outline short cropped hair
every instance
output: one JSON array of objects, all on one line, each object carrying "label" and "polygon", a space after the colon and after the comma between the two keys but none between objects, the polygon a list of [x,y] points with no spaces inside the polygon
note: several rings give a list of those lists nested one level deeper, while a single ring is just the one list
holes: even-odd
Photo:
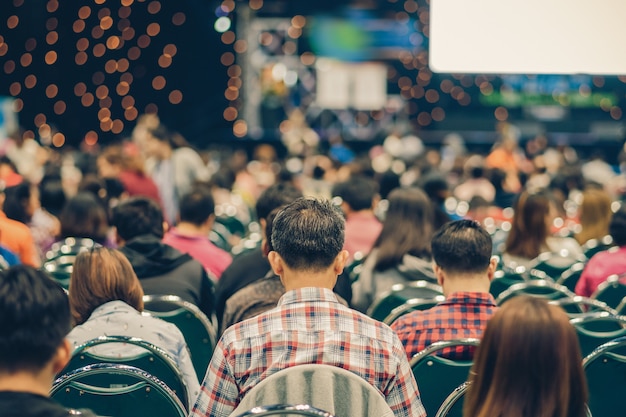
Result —
[{"label": "short cropped hair", "polygon": [[446,224],[439,229],[432,238],[431,247],[433,258],[436,264],[444,270],[460,273],[472,273],[483,272],[488,268],[492,254],[492,240],[489,234],[478,222],[471,220],[457,220]]},{"label": "short cropped hair", "polygon": [[54,356],[57,350],[70,330],[70,309],[67,295],[61,287],[44,272],[25,265],[18,265],[0,272],[0,330],[0,370],[12,373],[20,370],[35,371],[41,370]]},{"label": "short cropped hair", "polygon": [[271,237],[272,246],[290,268],[297,270],[319,271],[328,268],[333,262],[344,246],[345,234],[345,221],[338,208],[333,205],[330,201],[303,197],[284,207],[276,216],[273,222]]},{"label": "short cropped hair", "polygon": [[272,210],[292,202],[298,198],[302,197],[302,192],[293,186],[287,183],[277,183],[266,189],[259,197],[256,203],[255,208],[257,219],[265,219],[265,221]]},{"label": "short cropped hair", "polygon": [[143,297],[144,293],[140,283],[129,261],[120,251],[102,247],[80,253],[76,258],[70,279],[69,296],[72,317],[76,325],[84,323],[97,307],[111,301],[122,301],[139,311],[143,311]]},{"label": "short cropped hair", "polygon": [[163,227],[163,216],[162,211],[158,204],[151,199],[144,197],[133,197],[122,202],[113,209],[112,216],[112,225],[116,227],[117,233],[123,240],[128,241],[136,237],[143,235],[152,235],[162,239],[164,234]]},{"label": "short cropped hair", "polygon": [[214,214],[215,205],[213,197],[209,188],[200,186],[196,187],[190,192],[182,197],[179,206],[179,211],[180,221],[191,223],[198,226],[206,222],[209,217]]},{"label": "short cropped hair", "polygon": [[351,210],[358,211],[370,209],[372,208],[373,200],[378,192],[378,186],[373,180],[361,175],[357,175],[343,182],[336,184],[333,189],[332,193],[334,197],[339,197],[349,206]]}]

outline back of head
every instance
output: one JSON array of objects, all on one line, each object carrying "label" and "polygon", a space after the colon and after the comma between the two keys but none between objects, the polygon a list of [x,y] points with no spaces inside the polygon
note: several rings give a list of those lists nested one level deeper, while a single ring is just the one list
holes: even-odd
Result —
[{"label": "back of head", "polygon": [[151,199],[144,197],[132,197],[122,202],[113,209],[112,216],[112,225],[117,229],[117,233],[124,241],[128,241],[136,237],[143,235],[151,235],[159,238],[163,238],[163,215],[161,209],[156,202]]},{"label": "back of head", "polygon": [[277,208],[290,203],[301,197],[302,197],[302,192],[297,189],[293,186],[287,183],[277,183],[266,189],[258,198],[255,208],[258,219],[267,219],[267,217],[271,211]]},{"label": "back of head", "polygon": [[417,188],[397,188],[390,193],[388,197],[389,204],[381,232],[374,246],[377,250],[376,261],[376,270],[382,270],[392,267],[401,262],[403,256],[407,254],[417,257],[428,259],[431,255],[430,242],[434,229],[434,213],[431,201],[423,191]]},{"label": "back of head", "polygon": [[345,222],[341,213],[330,201],[304,197],[296,200],[282,209],[274,219],[271,237],[272,245],[290,269],[297,270],[320,271],[329,267],[341,251],[344,244]]},{"label": "back of head", "polygon": [[39,186],[40,198],[41,206],[47,211],[55,216],[59,216],[66,203],[67,199],[63,187],[63,185],[60,179],[49,179],[51,180],[42,181]]},{"label": "back of head", "polygon": [[66,238],[66,237],[89,238],[99,243],[104,243],[107,237],[108,227],[107,214],[105,209],[95,196],[89,192],[80,192],[68,200],[59,217],[61,224],[61,237]]},{"label": "back of head", "polygon": [[70,310],[67,296],[62,288],[43,272],[28,266],[19,265],[0,272],[0,330],[0,373],[26,370],[36,372],[41,369],[50,361],[70,330]]},{"label": "back of head", "polygon": [[433,258],[435,263],[444,271],[458,274],[467,273],[471,274],[484,272],[489,267],[492,253],[492,240],[489,234],[478,222],[471,220],[458,220],[446,224],[439,229],[433,236],[431,244]]},{"label": "back of head", "polygon": [[612,213],[611,208],[611,197],[606,191],[600,188],[590,187],[582,192],[583,199],[580,208],[579,216],[582,229],[577,238],[581,244],[590,239],[599,239],[608,234],[608,228]]},{"label": "back of head", "polygon": [[477,351],[473,368],[470,377],[472,384],[466,396],[464,407],[464,416],[479,417],[503,416],[512,417],[584,417],[587,394],[580,350],[576,333],[566,314],[560,307],[549,305],[546,300],[535,297],[520,295],[506,302],[489,321]]},{"label": "back of head", "polygon": [[540,192],[533,194],[526,191],[519,195],[517,202],[515,206],[511,229],[507,237],[505,252],[515,255],[531,259],[539,255],[543,249],[549,232],[549,226],[548,222],[550,211],[550,207],[551,201],[545,192]]},{"label": "back of head", "polygon": [[339,197],[348,205],[351,210],[356,211],[367,210],[372,208],[374,198],[375,198],[378,192],[377,184],[372,180],[364,176],[357,175],[351,177],[346,181],[336,184],[333,188],[332,195]]},{"label": "back of head", "polygon": [[119,300],[128,304],[139,311],[143,311],[143,291],[140,283],[128,259],[119,251],[106,248],[98,248],[80,253],[76,258],[70,280],[69,295],[72,317],[76,324],[81,324],[85,322],[96,308],[108,302]]},{"label": "back of head", "polygon": [[213,197],[210,188],[203,186],[197,186],[190,192],[182,197],[179,206],[179,214],[181,222],[187,222],[199,226],[206,222],[210,216],[214,214],[214,210],[215,206]]},{"label": "back of head", "polygon": [[5,198],[3,206],[3,210],[7,217],[14,220],[27,224],[31,219],[33,213],[30,208],[32,187],[28,181],[23,181],[19,184],[5,188]]},{"label": "back of head", "polygon": [[618,246],[622,246],[626,245],[626,204],[622,204],[618,210],[612,215],[611,220],[609,226],[609,233],[613,239],[614,244]]}]

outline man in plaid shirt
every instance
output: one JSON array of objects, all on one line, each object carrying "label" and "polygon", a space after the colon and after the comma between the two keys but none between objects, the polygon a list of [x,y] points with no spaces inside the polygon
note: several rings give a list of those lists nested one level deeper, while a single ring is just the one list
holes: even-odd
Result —
[{"label": "man in plaid shirt", "polygon": [[268,256],[271,266],[284,284],[286,291],[276,308],[232,326],[225,331],[216,348],[191,416],[228,417],[245,395],[263,379],[285,368],[303,364],[326,364],[346,369],[363,378],[382,394],[396,417],[422,417],[426,414],[421,403],[417,386],[400,341],[389,327],[340,304],[332,291],[337,277],[343,270],[348,254],[343,248],[345,223],[341,214],[330,202],[308,198],[300,198],[280,211],[275,218],[271,237],[274,249]]},{"label": "man in plaid shirt", "polygon": [[[491,258],[492,248],[492,239],[479,223],[469,220],[457,220],[444,225],[432,238],[431,246],[434,263],[433,268],[439,283],[442,287],[446,300],[435,307],[422,311],[415,311],[402,316],[390,326],[397,333],[403,344],[409,360],[416,354],[434,342],[466,338],[480,338],[488,321],[495,312],[496,308],[495,302],[489,290],[496,268],[496,260]],[[442,350],[438,355],[453,359],[473,359],[474,346],[459,346]]]}]

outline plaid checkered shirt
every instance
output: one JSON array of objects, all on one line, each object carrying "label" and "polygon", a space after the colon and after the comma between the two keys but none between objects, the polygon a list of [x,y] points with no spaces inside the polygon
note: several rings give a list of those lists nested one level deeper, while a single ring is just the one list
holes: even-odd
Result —
[{"label": "plaid checkered shirt", "polygon": [[[494,299],[490,294],[478,292],[454,292],[445,301],[425,311],[415,311],[402,316],[392,323],[391,327],[398,335],[403,345],[409,360],[416,354],[434,342],[466,338],[480,338],[486,326],[488,321],[497,309]],[[459,346],[442,350],[438,355],[451,359],[462,360],[472,359],[475,348],[471,346]]]},{"label": "plaid checkered shirt", "polygon": [[346,369],[360,376],[382,393],[396,417],[424,417],[425,411],[420,400],[417,385],[400,342],[394,332],[387,326],[340,304],[331,290],[319,288],[305,288],[289,291],[283,295],[276,308],[228,328],[217,345],[191,416],[228,417],[244,396],[263,379],[285,368],[297,365],[318,363],[336,366]]}]

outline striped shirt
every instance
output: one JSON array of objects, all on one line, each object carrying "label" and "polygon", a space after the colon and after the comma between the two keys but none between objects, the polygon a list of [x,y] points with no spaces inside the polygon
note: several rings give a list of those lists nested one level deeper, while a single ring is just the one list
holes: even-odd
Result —
[{"label": "striped shirt", "polygon": [[362,377],[382,394],[396,417],[424,417],[425,412],[420,400],[416,383],[399,339],[389,327],[339,303],[332,291],[320,288],[304,288],[286,292],[281,298],[277,307],[262,314],[234,325],[225,331],[216,348],[201,388],[200,395],[190,415],[212,417],[229,416],[244,396],[263,379],[285,368],[303,364],[323,364],[337,366],[348,370]]}]

